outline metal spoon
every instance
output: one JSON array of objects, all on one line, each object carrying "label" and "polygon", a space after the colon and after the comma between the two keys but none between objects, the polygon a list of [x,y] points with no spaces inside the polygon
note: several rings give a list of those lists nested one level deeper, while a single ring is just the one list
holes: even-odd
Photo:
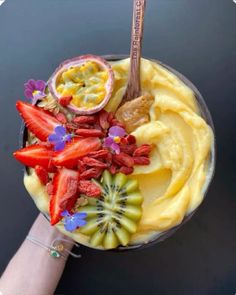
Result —
[{"label": "metal spoon", "polygon": [[144,15],[145,10],[146,0],[133,0],[133,14],[132,27],[131,36],[130,59],[130,65],[128,81],[126,91],[124,95],[122,101],[122,105],[127,101],[131,100],[140,96],[140,63],[142,44],[143,31]]}]

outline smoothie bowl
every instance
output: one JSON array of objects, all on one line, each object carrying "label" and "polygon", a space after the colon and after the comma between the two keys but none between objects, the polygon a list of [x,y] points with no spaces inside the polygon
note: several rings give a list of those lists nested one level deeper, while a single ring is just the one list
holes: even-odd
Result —
[{"label": "smoothie bowl", "polygon": [[107,56],[101,57],[86,55],[66,61],[60,65],[47,82],[30,80],[25,85],[25,95],[29,98],[31,103],[17,102],[17,108],[25,123],[22,135],[23,147],[14,153],[15,158],[25,165],[24,184],[38,208],[58,230],[82,245],[101,250],[111,249],[124,250],[141,248],[161,241],[170,235],[190,218],[202,202],[213,175],[215,162],[213,124],[208,110],[201,95],[192,83],[173,69],[157,61],[141,59],[141,80],[142,96],[122,104],[122,100],[126,87],[129,68],[129,59],[122,56]]}]

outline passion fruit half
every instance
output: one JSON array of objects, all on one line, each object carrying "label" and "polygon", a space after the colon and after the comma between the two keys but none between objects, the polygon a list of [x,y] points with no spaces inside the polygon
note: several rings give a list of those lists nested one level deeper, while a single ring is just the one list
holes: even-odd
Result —
[{"label": "passion fruit half", "polygon": [[67,96],[72,96],[72,99],[70,103],[67,107],[73,112],[77,114],[92,114],[97,112],[103,108],[108,102],[112,93],[114,82],[114,74],[109,63],[104,59],[98,56],[92,55],[83,55],[65,61],[59,65],[49,80],[48,86],[51,93],[55,99]]}]

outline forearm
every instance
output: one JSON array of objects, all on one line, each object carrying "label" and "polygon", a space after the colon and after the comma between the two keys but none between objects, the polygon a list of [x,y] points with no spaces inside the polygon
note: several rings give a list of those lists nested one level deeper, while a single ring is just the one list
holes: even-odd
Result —
[{"label": "forearm", "polygon": [[[50,256],[48,251],[42,247],[37,245],[26,239],[25,240],[15,255],[11,260],[8,265],[0,281],[0,290],[5,295],[15,295],[17,289],[17,294],[21,295],[46,295],[53,294],[64,269],[66,260],[62,258],[54,258]],[[49,246],[55,238],[65,238],[65,236],[60,233],[55,228],[51,227],[46,219],[40,214],[34,223],[29,233],[29,235],[33,236],[42,243]],[[66,243],[66,248],[69,250],[73,247]]]}]

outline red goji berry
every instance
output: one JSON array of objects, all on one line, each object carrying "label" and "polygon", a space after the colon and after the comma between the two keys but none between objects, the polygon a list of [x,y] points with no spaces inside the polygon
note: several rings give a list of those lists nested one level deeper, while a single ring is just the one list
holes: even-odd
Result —
[{"label": "red goji berry", "polygon": [[77,124],[78,127],[76,128],[81,129],[94,129],[94,126],[86,123],[82,123],[84,124]]},{"label": "red goji berry", "polygon": [[65,97],[60,97],[58,101],[60,105],[64,107],[68,106],[73,98],[72,96],[63,96]]},{"label": "red goji berry", "polygon": [[103,132],[99,130],[93,129],[78,129],[74,132],[78,135],[84,137],[100,137],[104,136]]},{"label": "red goji berry", "polygon": [[116,119],[112,119],[111,124],[113,126],[118,126],[124,129],[125,129],[124,123],[123,125],[120,121],[119,121]]},{"label": "red goji berry", "polygon": [[136,143],[136,139],[135,136],[134,136],[130,134],[126,137],[128,143],[131,144],[135,144]]},{"label": "red goji berry", "polygon": [[134,163],[134,165],[149,165],[150,163],[150,159],[148,157],[144,157],[142,156],[140,157],[133,157]]},{"label": "red goji berry", "polygon": [[122,153],[113,155],[113,161],[117,164],[121,166],[132,167],[134,166],[134,162],[133,158],[129,155],[125,153],[121,152]]},{"label": "red goji berry", "polygon": [[134,169],[133,167],[129,167],[123,166],[119,169],[119,173],[120,172],[127,175],[132,174]]},{"label": "red goji berry", "polygon": [[110,124],[111,124],[111,123],[114,118],[114,113],[113,112],[109,112],[108,114],[108,118],[107,119]]},{"label": "red goji berry", "polygon": [[69,132],[73,132],[79,127],[72,123],[67,123],[66,125],[66,129],[67,128]]},{"label": "red goji berry", "polygon": [[134,151],[133,155],[134,157],[138,156],[136,157],[143,156],[148,156],[148,155],[151,151],[152,147],[150,146],[152,145],[144,144],[140,146]]},{"label": "red goji berry", "polygon": [[109,153],[109,151],[105,149],[100,149],[102,150],[94,151],[89,153],[88,156],[89,157],[96,159],[99,158],[106,159],[106,158]]},{"label": "red goji berry", "polygon": [[138,148],[137,147],[135,144],[132,144],[128,145],[120,145],[120,151],[126,153],[130,155],[133,155],[134,151]]},{"label": "red goji berry", "polygon": [[77,124],[88,124],[95,123],[96,119],[95,116],[79,116],[75,117],[72,121]]},{"label": "red goji berry", "polygon": [[62,113],[57,113],[59,114],[55,114],[57,115],[55,116],[58,121],[63,124],[66,124],[67,123],[67,119],[65,115]]},{"label": "red goji berry", "polygon": [[93,178],[97,179],[98,178],[100,177],[103,171],[103,169],[98,167],[93,167],[95,168],[91,168],[87,170],[82,173],[81,172],[80,179],[82,179],[87,180]]},{"label": "red goji berry", "polygon": [[86,166],[84,162],[82,160],[78,160],[78,169],[80,173],[82,173],[86,170]]},{"label": "red goji berry", "polygon": [[34,169],[35,169],[35,172],[39,179],[42,184],[45,185],[49,182],[49,176],[47,170],[43,167],[39,165],[36,165]]},{"label": "red goji berry", "polygon": [[114,164],[113,164],[108,168],[109,172],[113,175],[116,174],[117,170],[117,166]]},{"label": "red goji berry", "polygon": [[122,137],[120,140],[120,144],[125,145],[129,144],[126,137]]},{"label": "red goji berry", "polygon": [[113,163],[112,162],[112,153],[110,152],[109,151],[106,157],[106,162],[109,164]]},{"label": "red goji berry", "polygon": [[93,125],[93,127],[94,129],[102,131],[102,129],[100,125],[96,123]]},{"label": "red goji berry", "polygon": [[108,167],[106,166],[108,165],[96,159],[92,158],[85,156],[87,157],[83,157],[82,161],[84,161],[82,162],[88,166],[95,167],[104,168]]},{"label": "red goji berry", "polygon": [[78,185],[78,189],[81,194],[84,194],[88,196],[89,197],[99,197],[101,194],[101,188],[97,185],[91,181],[87,180],[81,180]]},{"label": "red goji berry", "polygon": [[105,130],[109,128],[108,116],[108,112],[107,112],[104,110],[103,110],[99,112],[99,116],[98,119],[99,123],[103,130],[104,128]]}]

